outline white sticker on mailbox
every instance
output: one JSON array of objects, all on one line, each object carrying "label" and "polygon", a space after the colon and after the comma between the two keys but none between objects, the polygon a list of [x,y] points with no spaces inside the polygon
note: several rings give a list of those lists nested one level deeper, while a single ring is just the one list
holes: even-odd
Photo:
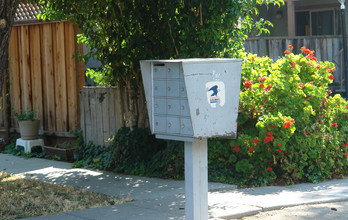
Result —
[{"label": "white sticker on mailbox", "polygon": [[213,82],[208,82],[206,83],[207,97],[208,102],[212,108],[216,108],[217,105],[222,106],[224,106],[225,102],[225,86],[223,82],[221,81],[211,81]]}]

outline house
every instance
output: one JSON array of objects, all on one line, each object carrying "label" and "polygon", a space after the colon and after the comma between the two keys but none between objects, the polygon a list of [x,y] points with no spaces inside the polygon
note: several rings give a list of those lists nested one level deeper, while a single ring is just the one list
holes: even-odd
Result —
[{"label": "house", "polygon": [[[259,17],[270,21],[275,26],[270,29],[270,35],[255,36],[249,37],[245,45],[247,52],[255,53],[261,55],[267,55],[276,60],[278,57],[283,55],[283,51],[286,50],[289,44],[294,45],[294,53],[299,53],[302,46],[306,46],[308,48],[316,51],[316,57],[321,61],[329,61],[335,63],[337,71],[334,73],[335,79],[330,86],[333,91],[338,93],[344,91],[345,85],[344,80],[345,76],[344,69],[343,43],[342,36],[342,20],[341,5],[338,0],[285,0],[285,5],[280,7],[272,5],[268,7],[264,6],[259,7]],[[345,22],[348,16],[345,15]],[[346,31],[348,22],[346,22]]]}]

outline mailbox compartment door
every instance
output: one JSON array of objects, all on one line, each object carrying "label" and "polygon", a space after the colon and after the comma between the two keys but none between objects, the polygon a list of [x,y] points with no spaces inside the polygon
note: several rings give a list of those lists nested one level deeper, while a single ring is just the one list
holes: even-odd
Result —
[{"label": "mailbox compartment door", "polygon": [[180,67],[179,63],[166,63],[167,77],[169,79],[179,79],[180,75],[179,77],[180,71]]},{"label": "mailbox compartment door", "polygon": [[157,133],[166,133],[167,124],[166,123],[166,117],[159,116],[155,116],[154,119],[154,132]]},{"label": "mailbox compartment door", "polygon": [[170,97],[179,97],[179,83],[180,85],[179,81],[176,81],[168,80],[166,86],[167,84],[167,96]]},{"label": "mailbox compartment door", "polygon": [[179,116],[180,114],[180,100],[176,99],[167,99],[167,114],[170,115],[175,115]]},{"label": "mailbox compartment door", "polygon": [[166,81],[160,80],[154,80],[153,85],[153,92],[155,97],[164,96],[166,96]]},{"label": "mailbox compartment door", "polygon": [[168,117],[167,115],[167,133],[170,134],[180,134],[180,118],[176,117]]},{"label": "mailbox compartment door", "polygon": [[167,99],[159,98],[155,98],[154,101],[154,113],[156,114],[165,115],[167,112],[166,107],[167,109],[166,100]]},{"label": "mailbox compartment door", "polygon": [[180,100],[180,115],[183,116],[189,117],[190,115],[190,111],[188,103],[188,100],[187,99],[184,99]]},{"label": "mailbox compartment door", "polygon": [[191,119],[187,118],[181,118],[180,123],[180,134],[182,135],[189,136],[193,136],[193,131]]},{"label": "mailbox compartment door", "polygon": [[154,64],[153,67],[153,78],[156,79],[165,79],[166,77],[166,68],[164,64]]}]

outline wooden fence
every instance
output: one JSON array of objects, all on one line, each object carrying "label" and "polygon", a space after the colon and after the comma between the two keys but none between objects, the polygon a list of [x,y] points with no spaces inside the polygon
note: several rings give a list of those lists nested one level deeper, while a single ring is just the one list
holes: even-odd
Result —
[{"label": "wooden fence", "polygon": [[96,145],[107,146],[112,143],[108,140],[113,137],[121,126],[121,112],[119,103],[120,97],[119,93],[116,87],[84,87],[80,92],[81,120],[81,126],[83,133],[85,143],[92,142]]},{"label": "wooden fence", "polygon": [[[76,31],[73,24],[68,22],[61,22],[59,23],[47,23],[31,25],[14,26],[11,35],[9,51],[9,101],[11,108],[9,125],[12,130],[17,130],[18,126],[13,114],[29,108],[37,112],[38,117],[40,117],[40,134],[63,136],[69,136],[69,130],[78,128],[75,126],[79,121],[79,90],[84,86],[84,73],[83,64],[75,59],[76,50],[81,52],[81,46],[76,45]],[[2,122],[0,117],[0,127]]]},{"label": "wooden fence", "polygon": [[334,85],[338,86],[343,87],[342,56],[342,38],[338,36],[317,36],[315,37],[296,37],[292,38],[282,37],[258,38],[254,38],[248,39],[245,43],[245,47],[247,52],[253,53],[262,56],[268,56],[274,60],[276,60],[280,57],[284,55],[284,51],[288,49],[288,45],[294,45],[293,53],[300,53],[300,47],[305,46],[311,50],[315,50],[315,55],[319,61],[327,61],[334,62],[336,66],[336,72],[334,73],[335,79]]}]

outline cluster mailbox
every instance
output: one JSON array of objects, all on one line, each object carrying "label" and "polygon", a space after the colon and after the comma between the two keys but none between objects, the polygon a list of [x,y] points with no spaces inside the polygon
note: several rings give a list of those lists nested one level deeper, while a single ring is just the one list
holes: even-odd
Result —
[{"label": "cluster mailbox", "polygon": [[215,58],[209,59],[189,59],[167,60],[144,60],[140,62],[146,97],[151,129],[157,138],[177,140],[192,142],[197,138],[222,137],[236,138],[237,122],[242,63],[241,59]]}]

